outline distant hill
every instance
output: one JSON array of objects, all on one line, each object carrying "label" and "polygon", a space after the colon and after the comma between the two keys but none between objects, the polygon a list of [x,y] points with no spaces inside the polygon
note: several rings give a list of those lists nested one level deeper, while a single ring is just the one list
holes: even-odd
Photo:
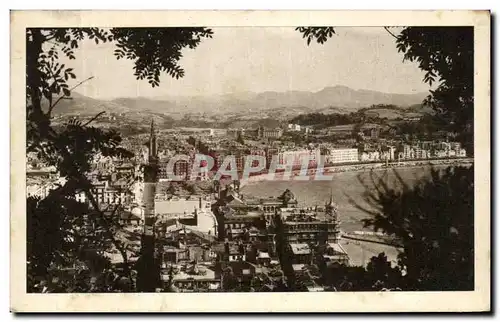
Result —
[{"label": "distant hill", "polygon": [[285,119],[302,113],[319,112],[327,114],[332,113],[347,113],[376,104],[396,105],[405,108],[419,105],[428,93],[406,94],[396,94],[365,90],[355,90],[345,86],[324,87],[326,88],[316,92],[297,91],[275,92],[269,91],[260,93],[244,92],[212,96],[172,97],[166,97],[146,98],[142,97],[130,98],[120,98],[112,100],[98,100],[74,93],[72,100],[62,100],[53,112],[57,114],[74,114],[89,115],[104,111],[118,113],[151,113],[167,115],[175,119],[182,119],[186,114],[197,115],[203,118],[214,116],[229,118],[238,117],[269,118]]},{"label": "distant hill", "polygon": [[195,109],[199,111],[211,111],[215,113],[236,113],[240,112],[253,113],[257,112],[260,113],[278,109],[306,109],[312,111],[333,108],[347,112],[351,112],[360,108],[367,107],[374,104],[390,104],[405,107],[421,103],[423,99],[427,96],[427,93],[407,94],[399,94],[385,93],[367,90],[355,90],[345,86],[335,86],[333,87],[326,87],[318,92],[295,91],[278,92],[268,91],[260,93],[253,93],[247,92],[222,95],[207,97],[180,97],[172,99],[168,97],[157,98],[162,101],[174,101],[179,105],[188,109]]},{"label": "distant hill", "polygon": [[[74,115],[78,114],[83,115],[94,115],[102,111],[118,113],[125,113],[131,110],[126,106],[124,106],[111,101],[94,99],[77,93],[72,93],[71,98],[62,99],[54,108],[52,114],[55,115]],[[42,102],[42,109],[47,110],[48,106],[48,102],[44,99]]]}]

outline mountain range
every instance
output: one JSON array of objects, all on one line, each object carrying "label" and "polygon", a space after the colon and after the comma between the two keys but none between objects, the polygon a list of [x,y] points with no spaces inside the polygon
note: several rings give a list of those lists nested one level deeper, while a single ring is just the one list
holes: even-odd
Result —
[{"label": "mountain range", "polygon": [[54,110],[54,114],[64,115],[69,114],[91,115],[104,111],[112,113],[149,113],[166,115],[175,119],[196,115],[209,118],[216,117],[240,117],[244,118],[267,117],[276,117],[281,118],[309,112],[338,113],[349,113],[365,107],[378,104],[394,105],[404,108],[421,103],[428,93],[404,94],[386,93],[368,90],[357,90],[344,86],[335,86],[333,87],[326,87],[317,92],[297,91],[276,92],[268,91],[259,93],[245,92],[208,96],[180,96],[147,98],[143,97],[125,98],[118,98],[111,100],[103,100],[91,98],[77,93],[72,93],[72,99],[62,101]]}]

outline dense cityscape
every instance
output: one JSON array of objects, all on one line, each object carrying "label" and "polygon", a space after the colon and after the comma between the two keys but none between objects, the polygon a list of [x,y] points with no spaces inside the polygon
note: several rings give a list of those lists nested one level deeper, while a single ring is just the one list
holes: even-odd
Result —
[{"label": "dense cityscape", "polygon": [[[280,165],[288,164],[295,173],[301,169],[304,157],[309,161],[308,168],[315,169],[321,157],[325,160],[324,167],[330,171],[402,166],[418,162],[466,162],[466,152],[458,142],[451,141],[446,135],[432,140],[409,140],[407,135],[390,139],[381,137],[379,126],[363,127],[348,137],[343,132],[336,144],[321,141],[326,131],[317,131],[314,127],[289,123],[277,128],[235,129],[192,129],[158,130],[152,120],[149,132],[125,138],[124,146],[134,152],[134,157],[125,159],[96,155],[92,163],[93,167],[88,176],[97,202],[102,210],[109,212],[118,206],[119,223],[123,229],[119,234],[125,246],[129,264],[138,259],[141,247],[140,236],[148,229],[154,231],[156,257],[159,262],[161,282],[154,287],[159,292],[228,291],[275,291],[283,288],[289,275],[280,259],[291,263],[292,275],[300,282],[299,291],[329,291],[320,272],[330,265],[350,265],[350,257],[360,255],[347,252],[339,241],[343,238],[359,242],[378,243],[398,248],[397,241],[381,233],[342,231],[342,213],[332,196],[314,207],[301,207],[296,196],[288,189],[268,198],[260,198],[242,194],[241,189],[245,182],[241,179],[246,156],[257,155],[265,157],[266,165],[253,176],[259,177],[267,173],[274,157]],[[63,181],[54,169],[47,167],[33,155],[28,155],[28,196],[44,198]],[[226,155],[234,155],[239,177],[214,180],[214,175],[222,165]],[[214,164],[212,168],[192,176],[197,153],[213,157]],[[123,263],[123,255],[111,245],[105,254],[115,266]],[[177,154],[189,155],[189,160],[177,160],[170,171],[181,180],[170,180],[167,164]],[[86,204],[92,203],[83,190],[74,195],[76,201]],[[317,143],[299,144],[298,141],[313,137]],[[148,175],[147,165],[154,166],[154,175]]]},{"label": "dense cityscape", "polygon": [[143,28],[26,28],[26,293],[136,293],[243,292],[473,291],[476,286],[474,154],[474,27],[382,27],[211,28],[205,27]]}]

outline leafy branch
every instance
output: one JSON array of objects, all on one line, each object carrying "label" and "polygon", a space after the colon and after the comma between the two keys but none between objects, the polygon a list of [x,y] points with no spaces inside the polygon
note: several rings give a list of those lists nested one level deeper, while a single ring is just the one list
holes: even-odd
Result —
[{"label": "leafy branch", "polygon": [[90,120],[83,124],[83,126],[87,126],[88,125],[92,122],[97,119],[102,115],[106,113],[105,111],[102,111],[100,112],[96,115],[90,119]]},{"label": "leafy branch", "polygon": [[64,94],[64,96],[60,96],[54,103],[55,104],[51,104],[47,113],[48,116],[50,116],[53,109],[61,100],[70,96],[71,92],[75,89],[88,81],[92,80],[94,77],[95,76],[91,76],[75,85],[68,90]]},{"label": "leafy branch", "polygon": [[393,38],[398,39],[398,37],[393,33],[389,30],[389,27],[384,27],[386,26],[383,27]]}]

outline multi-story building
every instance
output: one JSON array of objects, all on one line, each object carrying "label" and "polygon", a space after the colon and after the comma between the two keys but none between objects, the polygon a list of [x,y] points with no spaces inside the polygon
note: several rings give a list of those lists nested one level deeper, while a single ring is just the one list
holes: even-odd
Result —
[{"label": "multi-story building", "polygon": [[419,147],[415,147],[414,150],[414,154],[416,159],[426,159],[431,157],[430,152],[429,150],[423,149]]},{"label": "multi-story building", "polygon": [[313,128],[310,126],[303,126],[302,129],[305,134],[309,134],[313,132]]},{"label": "multi-story building", "polygon": [[190,229],[194,229],[198,231],[209,235],[214,236],[217,230],[217,221],[210,208],[211,206],[210,202],[207,198],[192,196],[188,198],[181,198],[175,197],[165,200],[155,200],[155,217],[162,222],[168,222],[173,220],[177,221],[185,227]]},{"label": "multi-story building", "polygon": [[[297,208],[298,204],[297,200],[291,191],[287,189],[280,197],[258,198],[245,200],[249,207],[256,207],[260,210],[263,211],[264,217],[268,226],[272,223],[273,218],[277,211],[281,210],[283,208]],[[286,199],[286,203],[282,196],[289,195]]]},{"label": "multi-story building", "polygon": [[276,139],[281,138],[281,137],[283,134],[283,130],[280,128],[267,129],[262,126],[260,126],[257,131],[257,137],[260,138],[271,138]]},{"label": "multi-story building", "polygon": [[292,150],[288,150],[282,151],[278,154],[278,160],[279,164],[284,165],[291,165],[295,169],[300,168],[305,161],[308,160],[308,165],[313,167],[316,166],[320,159],[321,153],[320,149],[296,149]]},{"label": "multi-story building", "polygon": [[181,177],[186,179],[190,177],[191,173],[192,165],[192,160],[178,160],[178,161],[174,163],[173,170],[173,174],[178,177]]},{"label": "multi-story building", "polygon": [[[131,203],[133,198],[133,194],[123,182],[117,182],[114,184],[110,184],[108,180],[98,182],[94,182],[92,187],[91,192],[95,199],[98,204],[117,205],[127,205]],[[78,202],[87,203],[91,203],[84,191],[80,190],[75,193],[75,198]]]},{"label": "multi-story building", "polygon": [[166,181],[170,179],[170,175],[168,172],[168,161],[164,160],[161,160],[158,165],[158,176],[159,182]]},{"label": "multi-story building", "polygon": [[402,150],[403,154],[403,158],[406,159],[415,159],[415,154],[414,150],[410,145],[406,144],[404,144]]},{"label": "multi-story building", "polygon": [[[191,156],[188,160],[182,159],[183,160],[178,160],[174,163],[172,168],[168,170],[168,161],[160,162],[159,165],[159,169],[158,176],[160,181],[172,180],[173,175],[174,176],[182,181],[189,179],[191,175],[191,171],[193,167],[193,159]],[[203,167],[203,164],[199,165]],[[171,171],[171,173],[168,172]]]},{"label": "multi-story building", "polygon": [[435,150],[434,153],[434,157],[440,158],[444,158],[448,156],[447,152],[444,150]]},{"label": "multi-story building", "polygon": [[326,204],[324,209],[307,209],[299,208],[282,210],[281,215],[286,239],[290,244],[311,243],[337,243],[340,239],[340,233],[338,217],[338,208],[330,197],[330,201]]},{"label": "multi-story building", "polygon": [[225,215],[224,220],[225,236],[230,240],[238,239],[243,237],[245,232],[255,225],[259,225],[257,223],[263,219],[263,212],[248,212],[244,214]]},{"label": "multi-story building", "polygon": [[370,136],[372,139],[376,139],[378,138],[380,133],[380,129],[375,127],[370,129]]},{"label": "multi-story building", "polygon": [[[167,268],[162,275],[162,281],[167,282],[171,279],[172,283],[171,290],[175,292],[207,292],[216,291],[221,288],[221,281],[220,276],[217,278],[214,271],[205,266],[196,264],[188,266],[189,265],[178,265],[173,268]],[[174,274],[168,274],[171,269]]]},{"label": "multi-story building", "polygon": [[434,145],[433,141],[421,141],[420,140],[419,145],[422,149],[430,150],[432,149]]},{"label": "multi-story building", "polygon": [[342,163],[348,163],[359,162],[359,156],[358,149],[350,149],[344,148],[346,149],[329,149],[327,156],[326,154],[326,159],[327,163],[333,164]]},{"label": "multi-story building", "polygon": [[[383,161],[395,160],[396,155],[395,154],[395,147],[391,146],[387,146],[383,148],[381,153],[380,154],[380,160]],[[362,154],[361,159],[363,162],[363,156]]]},{"label": "multi-story building", "polygon": [[236,138],[245,134],[245,130],[243,129],[228,129],[226,133],[228,134],[226,135],[232,138]]},{"label": "multi-story building", "polygon": [[379,151],[372,150],[374,151],[364,151],[360,156],[360,161],[378,161],[382,159],[381,154]]},{"label": "multi-story building", "polygon": [[448,142],[439,142],[437,145],[437,149],[440,150],[442,150],[447,151],[451,149],[451,144]]}]

